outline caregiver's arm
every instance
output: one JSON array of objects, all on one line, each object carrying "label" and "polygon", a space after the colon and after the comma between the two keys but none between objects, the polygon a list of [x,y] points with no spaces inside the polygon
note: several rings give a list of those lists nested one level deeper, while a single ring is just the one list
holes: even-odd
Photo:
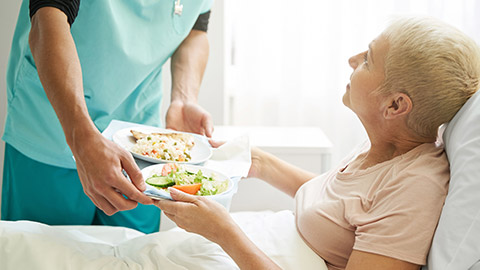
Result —
[{"label": "caregiver's arm", "polygon": [[253,146],[251,153],[252,163],[248,176],[258,178],[263,180],[280,190],[293,197],[300,186],[311,179],[316,176],[316,174],[306,171],[289,163],[284,161],[273,155]]},{"label": "caregiver's arm", "polygon": [[166,117],[166,127],[172,129],[196,133],[211,137],[213,130],[213,125],[211,117],[208,112],[198,105],[197,99],[200,87],[206,66],[209,54],[209,44],[206,32],[193,29],[176,50],[171,59],[172,87],[171,102]]},{"label": "caregiver's arm", "polygon": [[[139,190],[145,189],[142,175],[130,154],[102,136],[90,118],[84,98],[81,67],[66,15],[57,8],[49,7],[42,7],[32,16],[32,25],[29,38],[29,43],[43,88],[59,119],[65,134],[66,140],[74,155],[80,179],[85,192],[95,204],[106,213],[110,215],[120,210],[125,210],[135,208],[138,202],[146,204],[153,202]],[[127,180],[122,173],[122,167],[128,173],[134,185]],[[125,199],[122,194],[126,195],[130,199]]]},{"label": "caregiver's arm", "polygon": [[165,215],[175,222],[179,227],[191,232],[199,234],[210,240],[219,244],[226,253],[236,262],[240,269],[244,270],[253,269],[280,269],[272,260],[251,241],[234,221],[224,207],[218,203],[210,199],[203,197],[190,195],[171,188],[170,193],[172,197],[175,201],[165,200],[158,201],[154,204],[161,208]]}]

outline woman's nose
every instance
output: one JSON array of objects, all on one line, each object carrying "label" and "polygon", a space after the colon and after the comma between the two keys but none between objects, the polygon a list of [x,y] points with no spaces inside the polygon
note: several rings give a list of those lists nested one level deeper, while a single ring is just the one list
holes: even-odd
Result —
[{"label": "woman's nose", "polygon": [[348,61],[350,66],[354,69],[356,69],[359,65],[361,62],[363,58],[363,56],[365,52],[363,52],[351,57],[350,57]]},{"label": "woman's nose", "polygon": [[359,55],[354,56],[350,57],[348,61],[350,66],[354,69],[356,69],[357,65],[358,67],[358,63],[356,59],[356,57]]}]

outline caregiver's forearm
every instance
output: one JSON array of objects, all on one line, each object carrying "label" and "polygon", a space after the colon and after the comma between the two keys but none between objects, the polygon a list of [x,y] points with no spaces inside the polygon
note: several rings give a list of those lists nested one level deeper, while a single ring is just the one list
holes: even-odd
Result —
[{"label": "caregiver's forearm", "polygon": [[251,152],[252,158],[252,166],[251,171],[254,170],[254,175],[270,184],[280,190],[293,197],[301,185],[313,178],[316,174],[309,172],[280,159],[277,157],[258,148],[253,147]]},{"label": "caregiver's forearm", "polygon": [[197,102],[198,94],[206,66],[209,54],[209,44],[206,32],[198,30],[192,30],[182,43],[180,45],[172,56],[171,60],[172,90],[171,101],[192,102]]},{"label": "caregiver's forearm", "polygon": [[76,138],[87,136],[98,132],[90,118],[87,109],[84,98],[81,67],[66,15],[58,9],[50,7],[45,7],[38,10],[32,18],[32,26],[29,38],[29,43],[43,88],[59,119],[64,131],[67,142],[74,152]]}]

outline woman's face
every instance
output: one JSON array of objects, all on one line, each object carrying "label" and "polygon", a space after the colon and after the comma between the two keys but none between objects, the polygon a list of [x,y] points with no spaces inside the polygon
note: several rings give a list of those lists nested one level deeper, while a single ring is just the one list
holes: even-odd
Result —
[{"label": "woman's face", "polygon": [[350,83],[346,87],[346,91],[343,97],[343,103],[358,115],[361,120],[378,116],[378,112],[381,112],[381,100],[379,96],[374,94],[374,91],[380,86],[384,79],[384,63],[386,54],[388,50],[388,42],[383,35],[381,35],[374,40],[369,45],[369,50],[353,56],[349,59],[349,64],[353,69],[350,79]]}]

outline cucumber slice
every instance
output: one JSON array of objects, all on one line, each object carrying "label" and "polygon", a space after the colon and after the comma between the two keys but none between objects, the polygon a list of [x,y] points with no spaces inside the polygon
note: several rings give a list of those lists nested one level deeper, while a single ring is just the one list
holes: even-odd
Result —
[{"label": "cucumber slice", "polygon": [[153,186],[161,188],[166,188],[175,185],[175,181],[173,179],[166,176],[159,176],[155,175],[151,177],[146,179],[146,183]]}]

